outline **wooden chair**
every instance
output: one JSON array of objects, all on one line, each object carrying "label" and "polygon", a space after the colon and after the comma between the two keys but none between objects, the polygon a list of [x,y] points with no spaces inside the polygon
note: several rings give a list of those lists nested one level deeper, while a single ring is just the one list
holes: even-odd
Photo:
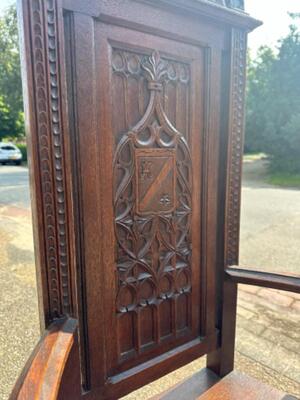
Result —
[{"label": "wooden chair", "polygon": [[14,388],[11,399],[116,399],[206,354],[207,368],[157,398],[164,399],[282,399],[284,394],[233,371],[237,290],[239,282],[299,292],[299,279],[241,270],[234,266],[238,264],[241,170],[243,147],[244,98],[247,33],[261,24],[243,11],[243,0],[19,0],[25,106],[29,147],[36,260],[43,336]]}]

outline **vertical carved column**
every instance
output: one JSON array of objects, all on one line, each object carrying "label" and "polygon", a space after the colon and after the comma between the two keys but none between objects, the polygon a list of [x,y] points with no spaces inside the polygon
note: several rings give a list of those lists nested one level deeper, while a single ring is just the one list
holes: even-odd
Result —
[{"label": "vertical carved column", "polygon": [[40,246],[44,247],[45,260],[40,260],[42,275],[42,279],[48,290],[48,310],[45,310],[47,321],[70,313],[72,304],[69,273],[68,236],[66,216],[66,186],[64,156],[64,148],[62,126],[62,118],[60,84],[60,64],[58,42],[57,9],[57,0],[23,0],[23,8],[28,10],[28,20],[24,21],[29,28],[25,35],[30,35],[31,51],[31,57],[26,59],[27,71],[32,70],[32,93],[29,93],[29,101],[32,101],[31,119],[35,124],[31,123],[30,129],[33,145],[34,171],[36,190],[41,199],[36,218],[38,223]]},{"label": "vertical carved column", "polygon": [[[237,264],[239,252],[239,239],[241,176],[243,153],[244,113],[245,81],[246,59],[246,35],[244,31],[233,28],[232,31],[231,63],[229,95],[230,103],[228,109],[229,114],[228,143],[227,175],[225,215],[225,249],[224,260],[225,266]],[[237,284],[223,279],[220,273],[222,285],[218,321],[218,327],[221,332],[221,341],[219,349],[209,354],[207,358],[207,366],[217,374],[222,377],[231,372],[234,367],[235,336],[236,318]],[[227,108],[227,104],[223,105]]]},{"label": "vertical carved column", "polygon": [[232,34],[232,73],[231,96],[231,124],[229,134],[229,147],[228,170],[227,204],[226,227],[227,238],[225,252],[225,259],[226,265],[234,265],[238,264],[239,248],[240,203],[241,197],[241,178],[243,155],[244,121],[245,91],[246,57],[246,50],[247,46],[245,33],[237,29],[233,29]]}]

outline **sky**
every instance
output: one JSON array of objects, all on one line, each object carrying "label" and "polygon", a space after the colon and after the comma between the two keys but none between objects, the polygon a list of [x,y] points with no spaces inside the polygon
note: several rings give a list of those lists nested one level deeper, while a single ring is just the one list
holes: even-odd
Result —
[{"label": "sky", "polygon": [[[275,48],[277,40],[284,36],[288,33],[288,27],[291,22],[291,20],[288,15],[288,11],[293,12],[300,12],[300,0],[245,0],[246,11],[252,16],[263,21],[264,25],[249,35],[249,46],[254,54],[261,45],[268,45]],[[0,13],[8,5],[14,2],[16,0],[0,0]]]},{"label": "sky", "polygon": [[261,45],[268,45],[274,48],[278,39],[285,36],[288,32],[292,19],[288,16],[288,12],[300,12],[300,0],[245,0],[245,7],[247,12],[252,16],[264,22],[264,24],[249,35],[248,44],[254,54]]}]

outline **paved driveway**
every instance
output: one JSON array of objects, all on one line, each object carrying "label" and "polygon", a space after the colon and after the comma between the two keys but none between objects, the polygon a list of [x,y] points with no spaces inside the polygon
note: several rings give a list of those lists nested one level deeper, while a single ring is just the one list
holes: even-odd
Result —
[{"label": "paved driveway", "polygon": [[[39,337],[39,326],[30,210],[29,206],[28,173],[26,167],[0,166],[0,360],[0,400],[6,400],[15,381]],[[237,325],[236,368],[270,384],[300,397],[300,340],[299,323],[300,297],[290,297],[283,293],[248,287],[241,287],[239,292],[238,320]],[[264,184],[264,165],[260,162],[245,163],[245,180],[244,178],[241,236],[241,262],[247,265],[267,267],[278,271],[289,265],[289,269],[299,273],[300,209],[300,191],[279,189]],[[128,399],[144,399],[162,391],[205,365],[203,358],[128,396]]]},{"label": "paved driveway", "polygon": [[24,167],[9,165],[4,166],[0,165],[0,205],[7,205],[16,206],[24,208],[30,208],[29,184],[28,173],[28,169]]},{"label": "paved driveway", "polygon": [[39,336],[39,326],[34,259],[28,178],[28,171],[26,167],[8,166],[0,166],[0,322],[0,400],[6,400],[17,377],[38,340]]},{"label": "paved driveway", "polygon": [[283,189],[266,184],[265,179],[266,162],[262,160],[244,162],[244,173],[242,199],[241,232],[240,264],[278,273],[283,272],[287,272],[300,275],[300,190],[290,189]]}]

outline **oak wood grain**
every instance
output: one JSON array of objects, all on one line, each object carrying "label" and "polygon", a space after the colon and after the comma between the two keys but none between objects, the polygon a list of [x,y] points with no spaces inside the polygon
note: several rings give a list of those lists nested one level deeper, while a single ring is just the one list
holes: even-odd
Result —
[{"label": "oak wood grain", "polygon": [[186,379],[173,387],[162,393],[150,399],[151,400],[188,400],[197,398],[208,390],[220,380],[220,378],[210,370],[205,368],[200,371],[196,373],[191,377]]},{"label": "oak wood grain", "polygon": [[[78,354],[77,338],[76,333],[77,321],[73,319],[69,319],[62,321],[58,321],[54,323],[49,327],[40,341],[26,365],[17,382],[10,397],[10,400],[55,400],[61,397],[61,388],[66,386],[64,393],[75,394],[78,399],[80,396],[80,378],[78,364],[79,360],[76,356],[76,352]],[[70,358],[77,363],[72,365],[67,364]]]}]

